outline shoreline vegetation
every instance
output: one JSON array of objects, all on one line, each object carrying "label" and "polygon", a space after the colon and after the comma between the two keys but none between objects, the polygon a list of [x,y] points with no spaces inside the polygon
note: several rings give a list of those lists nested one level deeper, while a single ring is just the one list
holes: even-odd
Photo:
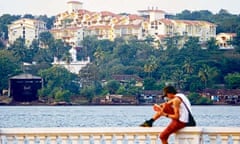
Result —
[{"label": "shoreline vegetation", "polygon": [[[13,99],[7,96],[0,96],[0,106],[102,106],[108,106],[106,105],[113,106],[128,106],[147,105],[152,105],[155,103],[139,103],[141,104],[135,103],[134,104],[128,103],[104,103],[106,104],[100,103],[81,103],[63,102],[65,101],[59,102],[45,103],[41,101],[23,102],[15,102],[11,100]],[[208,106],[213,105],[227,105],[232,106],[236,105],[236,106],[240,104],[229,104],[219,103],[215,103],[213,104],[191,104],[194,105]]]}]

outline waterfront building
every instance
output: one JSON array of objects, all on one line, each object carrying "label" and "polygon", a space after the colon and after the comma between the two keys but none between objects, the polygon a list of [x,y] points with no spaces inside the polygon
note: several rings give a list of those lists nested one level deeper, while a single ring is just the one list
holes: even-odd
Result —
[{"label": "waterfront building", "polygon": [[10,95],[13,99],[13,101],[22,102],[30,102],[36,100],[38,100],[38,96],[37,94],[38,90],[42,88],[43,84],[43,80],[41,77],[35,76],[34,76],[31,74],[24,73],[24,74],[17,75],[10,78],[9,81],[9,97]]},{"label": "waterfront building", "polygon": [[41,32],[43,32],[47,31],[46,25],[45,22],[39,20],[24,18],[17,20],[13,22],[13,23],[8,26],[8,30],[9,44],[13,44],[15,40],[19,38],[23,38],[25,41],[25,43],[28,47],[31,44],[34,39],[38,39]]}]

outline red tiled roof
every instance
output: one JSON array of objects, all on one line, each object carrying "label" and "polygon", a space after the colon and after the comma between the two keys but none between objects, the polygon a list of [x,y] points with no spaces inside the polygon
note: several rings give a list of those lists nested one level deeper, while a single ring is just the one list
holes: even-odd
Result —
[{"label": "red tiled roof", "polygon": [[129,20],[143,19],[144,18],[140,16],[135,14],[130,14],[129,16],[128,14]]},{"label": "red tiled roof", "polygon": [[56,29],[56,28],[49,30],[52,32],[59,32],[65,30],[77,30],[83,27],[68,27],[66,28]]},{"label": "red tiled roof", "polygon": [[79,11],[78,9],[78,14],[83,14],[90,13],[90,11],[84,9],[80,9]]},{"label": "red tiled roof", "polygon": [[173,22],[171,20],[167,19],[160,19],[160,22],[164,23],[166,25],[173,25]]},{"label": "red tiled roof", "polygon": [[174,21],[183,23],[189,25],[193,25],[197,26],[207,24],[213,26],[215,26],[215,24],[205,21],[189,20],[174,20]]},{"label": "red tiled roof", "polygon": [[141,26],[142,25],[137,25],[129,24],[127,25],[115,25],[114,28],[140,28]]},{"label": "red tiled roof", "polygon": [[102,16],[116,16],[117,14],[107,11],[102,11],[100,12]]},{"label": "red tiled roof", "polygon": [[96,26],[91,26],[87,28],[91,30],[98,29],[111,29],[111,26],[103,25],[94,25]]}]

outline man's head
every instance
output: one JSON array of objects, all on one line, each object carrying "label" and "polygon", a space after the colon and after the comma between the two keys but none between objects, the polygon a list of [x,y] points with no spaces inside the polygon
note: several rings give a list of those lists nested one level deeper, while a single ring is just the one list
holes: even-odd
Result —
[{"label": "man's head", "polygon": [[178,92],[177,91],[173,86],[169,85],[170,86],[166,86],[163,90],[163,97],[167,97],[169,93],[170,94],[174,95]]}]

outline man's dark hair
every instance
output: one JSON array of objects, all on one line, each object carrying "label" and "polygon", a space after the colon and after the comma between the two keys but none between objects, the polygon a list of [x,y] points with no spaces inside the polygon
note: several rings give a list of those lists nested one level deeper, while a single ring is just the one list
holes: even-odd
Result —
[{"label": "man's dark hair", "polygon": [[170,86],[166,86],[163,90],[165,96],[167,93],[176,94],[177,92],[177,91],[173,86],[169,85]]}]

